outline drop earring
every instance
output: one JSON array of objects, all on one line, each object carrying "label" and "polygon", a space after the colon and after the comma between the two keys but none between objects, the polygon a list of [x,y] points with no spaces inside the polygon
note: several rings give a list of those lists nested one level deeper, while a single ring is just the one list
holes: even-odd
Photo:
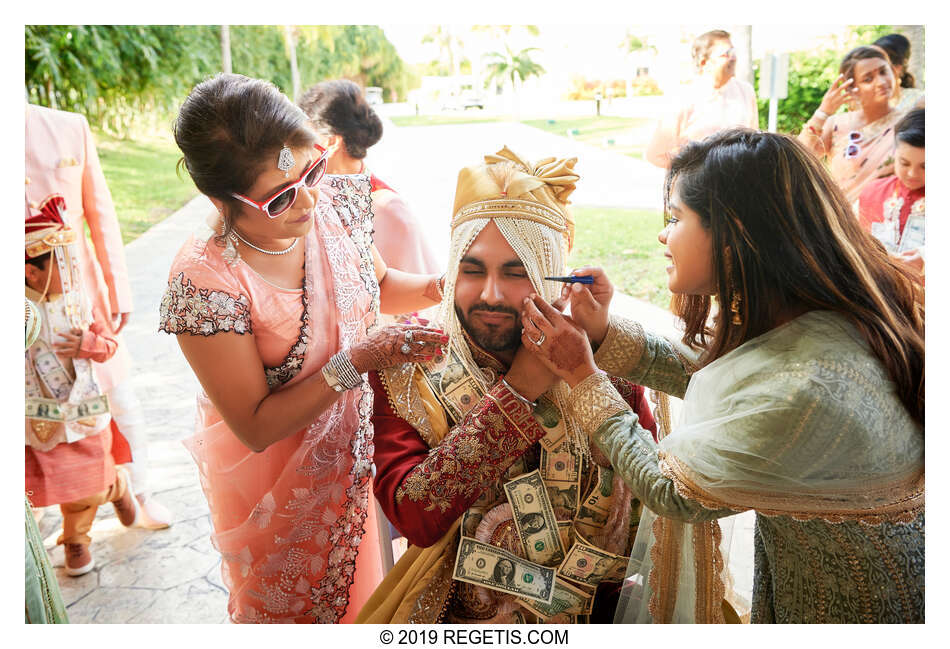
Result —
[{"label": "drop earring", "polygon": [[742,324],[742,320],[740,312],[741,307],[742,297],[738,291],[734,289],[732,295],[730,304],[731,320],[732,324],[737,325],[737,326]]}]

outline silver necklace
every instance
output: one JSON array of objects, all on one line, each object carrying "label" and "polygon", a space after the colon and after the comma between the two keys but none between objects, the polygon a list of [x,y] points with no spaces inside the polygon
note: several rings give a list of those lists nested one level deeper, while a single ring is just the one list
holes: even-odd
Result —
[{"label": "silver necklace", "polygon": [[248,246],[255,250],[268,255],[284,255],[294,250],[300,238],[295,238],[292,244],[284,250],[278,251],[272,251],[260,248],[248,241],[237,232],[236,230],[232,229],[231,234]]}]

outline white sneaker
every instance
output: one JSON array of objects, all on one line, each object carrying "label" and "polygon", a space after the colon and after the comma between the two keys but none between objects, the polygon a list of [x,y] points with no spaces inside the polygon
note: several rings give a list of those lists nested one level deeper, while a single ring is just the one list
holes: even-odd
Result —
[{"label": "white sneaker", "polygon": [[76,577],[89,573],[95,566],[95,562],[90,552],[88,544],[64,543],[65,561],[65,570],[67,574],[72,577]]},{"label": "white sneaker", "polygon": [[136,523],[138,527],[154,530],[168,528],[171,524],[172,515],[166,507],[152,497],[147,497],[141,494],[137,494],[136,499],[140,505],[139,510],[139,518]]}]

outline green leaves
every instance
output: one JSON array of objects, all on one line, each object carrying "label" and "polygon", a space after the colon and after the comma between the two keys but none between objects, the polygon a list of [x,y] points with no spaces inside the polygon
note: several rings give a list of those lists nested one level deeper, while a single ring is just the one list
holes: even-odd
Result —
[{"label": "green leaves", "polygon": [[[853,47],[870,44],[879,37],[892,31],[892,27],[887,25],[860,25],[851,27],[843,37],[835,40],[832,47],[807,51],[791,52],[789,57],[788,98],[779,101],[778,107],[777,128],[779,132],[797,134],[819,106],[824,95],[837,76],[840,63],[845,54]],[[768,100],[758,100],[760,128],[766,128],[768,116]],[[759,68],[756,64],[754,72],[757,95],[760,75]]]},{"label": "green leaves", "polygon": [[[123,137],[136,128],[167,124],[191,88],[200,81],[220,71],[222,64],[220,26],[170,25],[26,25],[25,30],[25,84],[30,102],[85,114],[91,123]],[[367,85],[381,86],[405,97],[410,73],[379,26],[350,25],[297,26],[295,39],[302,88],[329,78],[347,77]],[[231,26],[232,71],[269,80],[288,94],[292,92],[290,65],[282,26]]]}]

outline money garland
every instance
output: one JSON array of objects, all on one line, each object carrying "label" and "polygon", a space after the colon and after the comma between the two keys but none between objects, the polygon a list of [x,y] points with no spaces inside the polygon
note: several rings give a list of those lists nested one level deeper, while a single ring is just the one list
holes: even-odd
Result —
[{"label": "money garland", "polygon": [[[591,540],[603,535],[612,502],[613,470],[595,465],[569,443],[564,419],[557,407],[548,399],[541,397],[533,415],[548,433],[540,442],[539,468],[528,472],[527,456],[520,457],[505,474],[510,478],[502,487],[487,489],[462,516],[460,527],[461,536],[453,576],[456,580],[514,596],[521,605],[544,621],[575,621],[591,614],[596,586],[602,581],[619,581],[623,579],[629,558],[604,551]],[[452,420],[458,423],[484,395],[480,382],[471,376],[453,347],[440,362],[420,365],[426,382]],[[479,538],[487,514],[491,511],[493,519],[498,517],[497,504],[506,502],[510,505],[512,520],[521,544],[520,556]]]},{"label": "money garland", "polygon": [[[503,488],[523,553],[519,556],[474,537],[483,535],[489,502],[478,503],[463,514],[461,525],[462,538],[456,560],[454,579],[515,596],[519,604],[545,622],[572,622],[590,615],[597,586],[603,581],[623,581],[629,557],[613,554],[597,546],[588,536],[601,535],[611,507],[613,470],[597,466],[597,478],[583,502],[578,498],[585,464],[566,443],[549,452],[542,447],[539,469],[519,475],[504,483]],[[553,581],[548,582],[546,570],[555,569]],[[495,506],[489,518],[496,518],[502,507]],[[540,582],[546,587],[538,591]],[[498,525],[493,519],[489,526]]]}]

